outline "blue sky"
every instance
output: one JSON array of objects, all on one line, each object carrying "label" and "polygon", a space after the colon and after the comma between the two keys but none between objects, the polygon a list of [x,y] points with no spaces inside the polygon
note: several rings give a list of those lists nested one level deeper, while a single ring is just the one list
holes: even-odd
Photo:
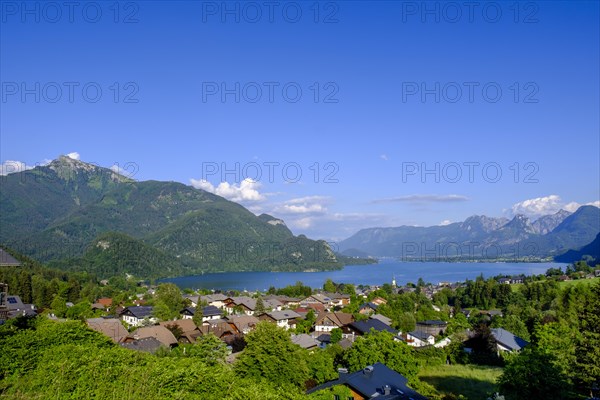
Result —
[{"label": "blue sky", "polygon": [[[278,2],[226,2],[173,2],[84,2],[72,9],[58,3],[1,1],[0,70],[1,76],[0,161],[6,174],[18,160],[28,167],[66,153],[78,153],[79,159],[104,166],[123,165],[137,179],[173,180],[208,189],[243,204],[255,213],[267,212],[284,219],[293,232],[338,241],[365,227],[438,224],[459,221],[473,214],[511,217],[516,211],[535,216],[600,200],[599,2],[481,2],[472,10],[458,2]],[[262,173],[257,182],[244,182],[244,178],[256,178],[258,169]],[[234,171],[239,163],[239,173],[221,174],[223,168]]]}]

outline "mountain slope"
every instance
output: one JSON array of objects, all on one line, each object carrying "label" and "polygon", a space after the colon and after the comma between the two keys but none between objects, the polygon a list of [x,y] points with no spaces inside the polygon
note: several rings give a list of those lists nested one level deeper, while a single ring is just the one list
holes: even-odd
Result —
[{"label": "mountain slope", "polygon": [[[178,183],[151,181],[135,182],[109,170],[62,156],[47,166],[5,176],[0,193],[0,240],[21,252],[43,261],[67,259],[76,260],[92,268],[100,268],[97,263],[84,263],[91,247],[109,231],[129,235],[112,238],[133,248],[133,239],[143,254],[149,249],[139,247],[143,244],[178,262],[163,271],[165,275],[178,274],[184,270],[192,272],[234,270],[295,270],[340,268],[341,264],[325,241],[314,241],[304,237],[294,237],[284,222],[265,214],[258,217],[240,205],[208,192]],[[111,258],[90,256],[108,265]],[[118,273],[107,266],[106,273]],[[132,270],[143,272],[136,266],[131,266]],[[146,263],[148,269],[153,269],[155,265]]]},{"label": "mountain slope", "polygon": [[582,259],[586,256],[589,256],[595,261],[590,263],[593,265],[596,263],[600,263],[600,232],[594,240],[590,243],[577,250],[570,250],[554,258],[556,262],[572,263],[578,261]]},{"label": "mountain slope", "polygon": [[532,257],[536,259],[545,259],[564,252],[569,249],[575,249],[591,242],[600,230],[600,209],[593,206],[581,206],[573,215],[562,210],[553,215],[542,217],[532,223],[524,215],[517,215],[510,221],[504,218],[492,218],[484,216],[471,216],[461,223],[455,223],[444,226],[418,227],[406,226],[387,228],[374,228],[364,229],[338,244],[342,253],[349,250],[373,256],[400,257],[407,259],[424,259],[449,261],[456,258],[469,259],[524,259]]}]

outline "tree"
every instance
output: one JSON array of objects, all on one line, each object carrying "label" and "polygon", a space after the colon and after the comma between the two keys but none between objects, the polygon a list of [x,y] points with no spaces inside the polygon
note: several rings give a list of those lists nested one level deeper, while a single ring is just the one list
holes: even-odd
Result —
[{"label": "tree", "polygon": [[258,315],[265,313],[266,310],[265,307],[263,300],[261,296],[260,296],[256,299],[255,310],[255,314]]},{"label": "tree", "polygon": [[416,326],[416,320],[414,314],[411,312],[405,312],[400,315],[400,316],[398,320],[398,324],[397,325],[399,330],[403,332],[409,332],[414,330]]},{"label": "tree", "polygon": [[600,385],[600,286],[600,282],[591,287],[591,294],[586,300],[583,308],[579,315],[581,337],[576,343],[577,370],[580,381],[583,388],[588,388],[595,383]]},{"label": "tree", "polygon": [[198,304],[194,311],[194,313],[192,319],[195,325],[199,327],[202,326],[203,322],[203,308],[201,304]]},{"label": "tree", "polygon": [[327,279],[323,286],[323,290],[327,292],[334,293],[338,290],[337,289],[336,285],[331,279]]},{"label": "tree", "polygon": [[409,346],[404,343],[394,340],[393,335],[388,332],[379,332],[371,331],[369,334],[358,337],[352,346],[345,352],[343,357],[344,363],[351,371],[357,371],[369,365],[379,362],[383,363],[392,369],[403,375],[410,380],[415,380],[418,370],[418,363],[414,357]]},{"label": "tree", "polygon": [[299,387],[303,386],[309,375],[305,351],[291,341],[290,333],[268,322],[264,321],[257,324],[255,329],[246,336],[247,346],[238,358],[234,366],[236,373],[240,376],[270,382],[276,385],[285,385],[291,383]]},{"label": "tree", "polygon": [[58,296],[55,296],[50,306],[53,312],[56,316],[60,318],[64,318],[66,316],[67,310],[66,300],[62,297],[57,295]]},{"label": "tree", "polygon": [[331,332],[330,338],[330,342],[333,344],[338,343],[342,338],[342,330],[339,328],[334,328]]},{"label": "tree", "polygon": [[570,398],[569,393],[570,386],[567,378],[557,366],[555,357],[551,354],[540,351],[534,348],[526,348],[516,356],[510,359],[498,381],[500,388],[500,392],[509,400],[550,399],[562,400]]},{"label": "tree", "polygon": [[167,321],[172,319],[172,313],[168,306],[162,301],[157,301],[153,307],[153,316],[158,319],[162,321]]},{"label": "tree", "polygon": [[169,319],[176,318],[183,307],[183,298],[180,290],[175,284],[171,283],[164,283],[159,285],[156,292],[156,296],[157,302],[161,302],[165,304],[169,311]]}]

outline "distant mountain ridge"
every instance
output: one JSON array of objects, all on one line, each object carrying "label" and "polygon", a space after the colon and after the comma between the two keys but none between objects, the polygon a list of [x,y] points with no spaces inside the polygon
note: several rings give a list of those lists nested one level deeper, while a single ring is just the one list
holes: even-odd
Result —
[{"label": "distant mountain ridge", "polygon": [[378,257],[401,257],[407,260],[439,260],[443,261],[462,260],[512,260],[519,261],[549,259],[570,249],[577,249],[591,242],[600,231],[600,209],[594,206],[582,206],[573,213],[561,209],[555,214],[543,216],[532,222],[524,215],[516,215],[511,219],[474,215],[464,221],[441,226],[422,227],[404,226],[388,228],[373,228],[363,229],[338,244],[342,253],[348,251]]},{"label": "distant mountain ridge", "polygon": [[[176,182],[135,181],[109,169],[62,156],[47,165],[2,177],[0,196],[0,242],[22,253],[44,262],[52,260],[63,268],[82,269],[110,274],[135,273],[142,277],[150,276],[157,277],[197,273],[208,271],[276,270],[293,271],[335,269],[341,267],[342,262],[325,241],[315,241],[302,236],[294,236],[283,221],[266,214],[256,216],[242,206],[211,193]],[[146,260],[146,270],[138,265],[132,265],[136,258]]]}]

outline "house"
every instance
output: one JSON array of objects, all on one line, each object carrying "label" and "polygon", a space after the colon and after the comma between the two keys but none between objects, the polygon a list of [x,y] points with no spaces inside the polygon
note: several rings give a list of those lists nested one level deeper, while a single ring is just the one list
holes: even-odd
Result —
[{"label": "house", "polygon": [[427,400],[426,398],[407,386],[408,382],[407,378],[381,363],[377,363],[366,367],[362,370],[353,373],[349,373],[344,369],[339,369],[339,377],[337,380],[328,382],[311,389],[306,393],[309,394],[338,385],[343,385],[349,388],[352,394],[352,399],[357,400],[375,399],[396,400]]},{"label": "house", "polygon": [[259,322],[258,318],[253,316],[241,315],[232,315],[227,317],[229,322],[235,327],[237,331],[243,334],[247,334],[254,329]]},{"label": "house", "polygon": [[437,320],[426,320],[417,322],[415,330],[424,332],[432,335],[437,336],[441,334],[444,334],[447,328],[447,324],[445,321]]},{"label": "house", "polygon": [[224,308],[224,300],[228,297],[221,293],[216,293],[214,294],[204,295],[200,296],[196,295],[185,295],[183,299],[189,300],[191,307],[197,307],[198,303],[203,304],[214,306],[218,308]]},{"label": "house", "polygon": [[[224,308],[229,314],[233,314],[235,312],[236,308],[241,310],[243,314],[250,315],[254,315],[255,310],[256,306],[256,299],[251,298],[246,296],[240,296],[238,297],[229,297],[224,300]],[[263,299],[263,305],[266,310],[275,310],[280,311],[283,307],[282,303],[275,299]]]},{"label": "house", "polygon": [[179,343],[191,344],[195,343],[197,337],[201,335],[200,329],[197,327],[191,319],[181,319],[177,320],[160,322],[159,325],[171,330],[170,328],[177,327],[181,332],[181,336],[178,338],[176,337]]},{"label": "house", "polygon": [[299,334],[297,335],[293,335],[292,334],[291,339],[294,344],[296,344],[305,349],[311,349],[318,348],[319,346],[319,342],[314,338],[307,334]]},{"label": "house", "polygon": [[8,312],[8,318],[15,318],[19,316],[27,316],[32,317],[37,315],[37,309],[35,305],[31,304],[27,304],[23,303],[20,297],[15,295],[7,295],[5,301],[6,306],[5,307]]},{"label": "house", "polygon": [[[209,306],[211,305],[203,307],[203,313],[202,322],[219,319],[223,316],[223,311],[215,306]],[[187,307],[181,311],[182,319],[193,319],[196,309],[196,307]]]},{"label": "house", "polygon": [[378,308],[378,305],[372,302],[362,304],[359,308],[359,313],[365,315],[376,313]]},{"label": "house", "polygon": [[333,293],[317,293],[307,297],[301,301],[301,305],[305,305],[304,306],[315,303],[322,304],[326,309],[330,309],[334,307],[342,307],[350,303],[350,296],[345,294]]},{"label": "house", "polygon": [[502,277],[504,278],[500,278],[498,281],[499,284],[511,284],[512,281],[511,278],[507,277]]},{"label": "house", "polygon": [[377,319],[370,319],[368,320],[360,321],[356,321],[349,324],[348,328],[353,335],[361,336],[369,333],[372,329],[378,332],[386,331],[391,333],[395,335],[399,332],[388,325]]},{"label": "house", "polygon": [[199,328],[202,335],[206,335],[211,334],[215,336],[224,342],[228,345],[230,345],[238,339],[243,337],[243,333],[239,332],[235,325],[225,320],[212,320],[205,323]]},{"label": "house", "polygon": [[289,310],[282,311],[273,311],[268,313],[264,313],[258,316],[259,321],[265,320],[276,323],[280,327],[287,329],[295,329],[296,325],[296,320],[302,318],[299,314],[293,311]]},{"label": "house", "polygon": [[521,276],[513,277],[512,278],[512,284],[522,284],[524,282],[525,276],[523,275],[519,275]]},{"label": "house", "polygon": [[[327,332],[331,332],[335,328],[342,328],[342,331],[349,324],[354,321],[352,314],[339,312],[337,313],[326,313],[320,314],[317,318],[315,322],[315,333]],[[346,329],[346,333],[351,333]]]},{"label": "house", "polygon": [[379,320],[385,324],[391,326],[392,322],[391,318],[389,318],[383,315],[379,314],[374,314],[370,316],[371,319],[375,319]]},{"label": "house", "polygon": [[127,342],[121,343],[121,346],[128,349],[137,351],[141,351],[150,353],[154,353],[162,347],[164,347],[164,345],[154,337],[147,337],[147,338],[131,340]]},{"label": "house", "polygon": [[114,342],[119,343],[123,341],[128,334],[127,330],[124,327],[119,319],[113,318],[91,318],[86,320],[88,327],[103,334],[108,337],[111,338]]},{"label": "house", "polygon": [[384,298],[377,296],[371,300],[371,303],[373,303],[377,305],[387,304],[387,300],[384,299]]},{"label": "house", "polygon": [[294,307],[300,305],[301,299],[282,295],[269,295],[263,297],[263,301],[268,301],[275,300],[279,302],[284,306],[289,308]]},{"label": "house", "polygon": [[140,326],[146,321],[153,323],[159,322],[153,315],[153,306],[130,306],[132,307],[127,307],[120,312],[120,316],[128,325],[133,326]]},{"label": "house", "polygon": [[499,351],[519,351],[530,343],[525,340],[502,328],[496,328],[491,330],[492,334],[497,342],[497,347]]},{"label": "house", "polygon": [[172,332],[164,326],[156,325],[157,326],[142,327],[135,330],[132,334],[125,338],[124,342],[126,343],[145,338],[152,337],[159,341],[163,345],[169,348],[175,346],[178,342]]},{"label": "house", "polygon": [[113,302],[112,298],[108,298],[104,297],[105,298],[101,298],[97,299],[96,303],[101,304],[106,311],[108,311],[112,305],[113,303]]},{"label": "house", "polygon": [[423,347],[429,345],[435,345],[435,337],[428,333],[421,331],[411,331],[400,337],[399,338],[404,341],[410,346],[415,347]]}]

